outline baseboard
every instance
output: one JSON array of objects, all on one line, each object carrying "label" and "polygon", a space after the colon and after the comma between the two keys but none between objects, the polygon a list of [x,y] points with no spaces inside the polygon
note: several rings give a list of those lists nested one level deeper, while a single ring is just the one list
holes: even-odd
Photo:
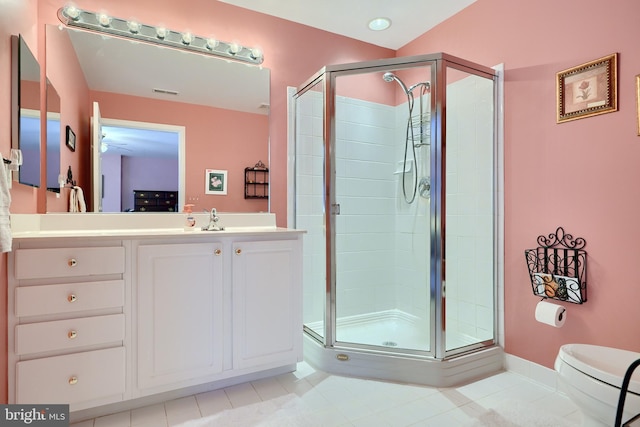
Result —
[{"label": "baseboard", "polygon": [[510,354],[505,353],[505,370],[519,374],[529,379],[545,386],[557,392],[562,392],[558,386],[558,381],[557,372],[554,370],[527,360]]}]

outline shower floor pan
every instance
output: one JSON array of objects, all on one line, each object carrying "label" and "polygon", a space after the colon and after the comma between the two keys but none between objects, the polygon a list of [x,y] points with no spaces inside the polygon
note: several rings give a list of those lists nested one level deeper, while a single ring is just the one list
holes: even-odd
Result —
[{"label": "shower floor pan", "polygon": [[[488,376],[503,369],[504,354],[500,347],[494,346],[444,360],[439,360],[413,354],[403,354],[403,349],[429,351],[430,332],[427,321],[398,310],[389,310],[380,312],[338,319],[336,326],[336,338],[341,344],[341,348],[325,348],[313,338],[304,333],[304,352],[305,360],[321,369],[331,373],[368,378],[374,378],[443,387],[450,386]],[[448,333],[448,348],[458,348],[474,343],[473,338],[464,335]],[[349,348],[349,342],[380,347],[375,351],[369,351],[356,348]],[[306,325],[317,332],[322,326],[320,322]]]}]

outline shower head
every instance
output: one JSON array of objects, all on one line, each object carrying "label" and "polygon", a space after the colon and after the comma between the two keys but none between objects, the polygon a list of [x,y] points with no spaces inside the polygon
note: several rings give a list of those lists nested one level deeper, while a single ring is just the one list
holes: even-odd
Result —
[{"label": "shower head", "polygon": [[394,74],[390,72],[388,72],[383,74],[383,80],[386,82],[391,82],[394,80],[398,82],[398,83],[402,88],[407,96],[409,93],[409,91],[404,83]]}]

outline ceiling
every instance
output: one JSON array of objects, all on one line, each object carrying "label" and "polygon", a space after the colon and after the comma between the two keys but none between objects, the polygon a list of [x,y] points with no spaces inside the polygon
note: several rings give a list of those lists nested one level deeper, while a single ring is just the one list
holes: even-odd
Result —
[{"label": "ceiling", "polygon": [[[319,0],[219,0],[219,1],[320,29],[376,45],[396,50],[460,11],[477,0]],[[388,17],[392,23],[391,27],[383,31],[371,31],[367,26],[370,20],[379,17]]]}]

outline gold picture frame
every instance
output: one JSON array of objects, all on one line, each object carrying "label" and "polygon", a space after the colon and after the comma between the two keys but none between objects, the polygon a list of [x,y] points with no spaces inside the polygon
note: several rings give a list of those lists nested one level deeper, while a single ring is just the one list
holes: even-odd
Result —
[{"label": "gold picture frame", "polygon": [[573,120],[616,111],[618,110],[617,101],[617,62],[618,52],[610,55],[558,72],[556,81],[557,95],[557,124]]}]

